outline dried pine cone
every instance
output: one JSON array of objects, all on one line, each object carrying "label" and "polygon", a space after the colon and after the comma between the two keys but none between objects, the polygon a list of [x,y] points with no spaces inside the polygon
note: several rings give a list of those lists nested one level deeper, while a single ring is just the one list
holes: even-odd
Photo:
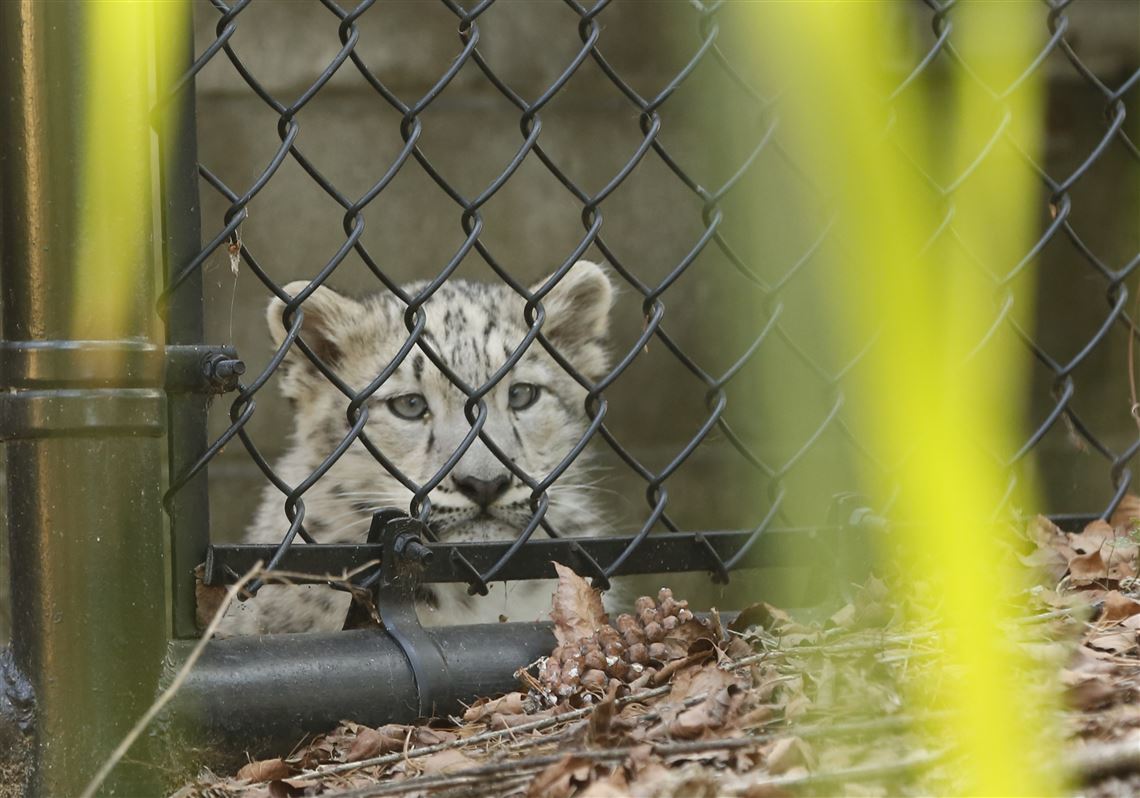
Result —
[{"label": "dried pine cone", "polygon": [[[540,663],[538,676],[552,703],[563,699],[587,704],[595,696],[603,695],[616,684],[627,690],[629,685],[644,686],[664,663],[686,655],[686,633],[691,640],[692,629],[680,629],[694,618],[686,601],[675,600],[669,588],[662,588],[657,597],[643,596],[636,600],[633,614],[620,614],[611,625],[601,628],[588,638],[558,646],[551,655]],[[701,625],[709,629],[709,622],[700,620]],[[681,637],[673,637],[680,630]]]}]

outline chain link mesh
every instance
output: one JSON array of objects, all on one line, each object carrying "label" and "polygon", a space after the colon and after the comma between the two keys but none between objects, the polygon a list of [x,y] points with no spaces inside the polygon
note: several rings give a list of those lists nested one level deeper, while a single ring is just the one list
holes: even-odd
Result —
[{"label": "chain link mesh", "polygon": [[[473,588],[486,588],[539,529],[554,538],[560,533],[546,517],[547,491],[588,443],[607,449],[617,471],[612,482],[628,495],[639,485],[645,501],[624,548],[594,565],[603,580],[637,557],[650,536],[664,532],[694,534],[728,528],[744,531],[731,552],[705,546],[708,568],[722,577],[745,562],[759,537],[779,526],[819,526],[831,496],[855,486],[813,482],[812,472],[839,447],[862,465],[889,472],[849,425],[845,383],[875,341],[853,342],[846,360],[828,363],[805,337],[803,319],[819,311],[808,290],[820,251],[836,245],[833,210],[781,144],[779,90],[757,88],[740,53],[731,3],[674,4],[669,18],[689,18],[688,54],[665,84],[648,93],[614,64],[623,43],[606,38],[611,2],[564,2],[564,25],[575,28],[579,47],[542,89],[529,100],[493,68],[483,49],[485,14],[526,14],[519,4],[444,1],[432,10],[449,14],[456,47],[448,66],[414,99],[398,95],[364,56],[362,25],[378,4],[368,0],[354,6],[321,0],[330,28],[295,32],[301,36],[335,35],[340,47],[291,101],[275,95],[248,64],[251,53],[235,43],[252,3],[211,1],[195,10],[216,17],[213,33],[183,80],[190,80],[212,62],[227,65],[277,122],[274,150],[240,182],[200,164],[201,184],[227,204],[221,219],[206,219],[207,242],[196,256],[173,269],[163,302],[183,302],[189,278],[236,254],[242,271],[286,304],[287,335],[265,366],[249,377],[229,404],[227,424],[193,463],[172,478],[169,501],[235,442],[282,496],[281,540],[268,564],[276,568],[296,541],[319,542],[306,528],[306,494],[355,443],[414,494],[408,512],[430,522],[432,492],[478,439],[532,492],[532,514],[516,541],[485,567],[461,563]],[[1108,515],[1132,485],[1131,461],[1140,446],[1135,429],[1097,416],[1125,404],[1090,377],[1089,405],[1081,405],[1083,371],[1120,351],[1132,324],[1125,282],[1140,262],[1134,234],[1123,257],[1107,250],[1092,219],[1080,218],[1074,198],[1088,185],[1135,187],[1140,152],[1127,126],[1126,105],[1135,102],[1140,70],[1107,81],[1088,67],[1076,50],[1069,2],[1050,1],[1041,5],[1042,47],[1020,77],[1001,91],[979,83],[997,108],[1034,73],[1062,73],[1104,112],[1093,144],[1072,167],[1052,174],[1021,150],[1001,112],[989,139],[962,174],[935,177],[918,174],[944,209],[943,222],[930,234],[930,245],[953,239],[955,191],[997,146],[1013,146],[1040,181],[1050,215],[1033,247],[1014,264],[976,264],[997,293],[993,334],[1015,334],[1035,356],[1034,429],[1017,451],[999,454],[1015,470],[1050,440],[1056,452],[1083,449],[1089,456],[1042,461],[1063,483],[1075,467],[1085,475],[1107,471],[1097,506],[1053,506],[1073,515]],[[532,347],[543,347],[587,392],[588,426],[571,452],[548,474],[528,474],[512,462],[484,428],[489,413],[484,399]],[[375,288],[396,295],[404,306],[407,337],[396,358],[361,391],[347,385],[301,336],[305,300],[336,276],[352,255],[373,275]],[[401,471],[365,431],[371,397],[405,358],[424,354],[465,396],[470,432],[434,476],[420,484]],[[472,257],[525,300],[528,332],[487,383],[467,385],[426,338],[424,305]],[[281,479],[251,428],[259,400],[291,349],[297,349],[343,395],[348,430],[322,463],[299,485]],[[640,331],[618,345],[612,370],[596,382],[578,372],[542,332],[543,298],[588,250],[597,250],[640,309]],[[251,206],[291,161],[337,207],[344,239],[311,275],[311,288],[291,297],[240,234]],[[318,166],[321,157],[301,145],[302,113],[347,72],[399,118],[397,152],[359,196],[344,190]],[[495,251],[486,228],[486,209],[509,182],[536,161],[546,171],[579,215],[582,230],[575,246],[551,258],[553,280],[533,294]],[[365,220],[406,173],[419,171],[450,203],[462,242],[416,292],[405,291],[364,236]],[[433,108],[477,78],[499,94],[519,133],[507,163],[477,190],[462,189],[425,145]],[[589,189],[567,162],[596,155],[587,140],[568,158],[545,145],[552,104],[588,69],[611,87],[596,107],[637,138],[604,182]],[[625,215],[609,212],[637,170],[666,169],[677,190],[676,218],[658,221],[693,233],[676,262],[646,270],[611,230]],[[704,408],[675,449],[647,455],[628,443],[618,422],[636,411],[613,404],[623,385],[643,379],[640,364],[667,360],[670,390],[642,393],[640,402],[666,404],[695,396]],[[918,30],[915,17],[930,28],[886,103],[895,116],[906,116],[908,89],[951,71],[973,76],[968,62],[954,44],[954,3],[927,2],[904,13],[907,36]],[[1052,334],[1017,312],[1027,299],[1017,278],[1044,258],[1050,264],[1041,284],[1095,287],[1108,302],[1087,331]],[[809,233],[777,253],[757,251],[747,197],[770,186],[776,169],[813,201]],[[819,389],[800,419],[764,419],[756,412],[756,392],[771,391],[773,363],[803,371]],[[709,494],[681,495],[668,489],[694,461],[714,475]],[[680,307],[714,333],[693,344],[693,331],[670,325]],[[791,485],[808,485],[815,516],[799,507]],[[744,485],[758,500],[725,509]],[[676,125],[681,145],[670,139],[672,109],[691,118]],[[1091,177],[1111,151],[1116,172]],[[688,83],[717,89],[683,97]],[[780,427],[779,443],[756,430]],[[261,225],[286,225],[287,220],[259,219]],[[621,399],[634,402],[635,390],[626,388]],[[704,288],[716,279],[730,288]]]}]

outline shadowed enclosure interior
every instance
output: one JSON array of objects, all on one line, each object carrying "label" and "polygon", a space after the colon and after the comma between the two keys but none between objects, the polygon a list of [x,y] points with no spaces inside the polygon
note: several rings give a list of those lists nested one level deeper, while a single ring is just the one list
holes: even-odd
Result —
[{"label": "shadowed enclosure interior", "polygon": [[[200,188],[200,240],[171,256],[166,312],[172,341],[231,344],[247,364],[240,391],[213,399],[207,415],[171,428],[172,534],[205,524],[198,505],[208,497],[210,542],[237,542],[250,521],[271,466],[287,445],[292,410],[277,392],[277,355],[265,326],[264,307],[290,281],[315,278],[349,295],[386,291],[413,281],[462,278],[530,285],[582,256],[605,265],[618,292],[610,339],[614,368],[587,400],[605,507],[603,531],[632,536],[736,530],[746,533],[726,561],[747,561],[747,547],[768,531],[834,525],[835,496],[857,490],[860,469],[889,473],[873,442],[855,438],[845,420],[852,407],[843,385],[873,341],[848,341],[839,349],[823,339],[819,256],[842,254],[830,203],[782,144],[779,80],[764,74],[746,25],[764,18],[734,3],[526,2],[215,2],[194,7],[197,154]],[[1040,58],[1026,66],[1047,76],[1047,139],[1040,163],[1024,163],[1040,177],[1039,242],[1022,263],[978,264],[979,278],[993,283],[998,334],[1019,336],[1035,356],[1025,451],[996,454],[1038,470],[1048,513],[1096,515],[1109,512],[1132,484],[1131,461],[1140,443],[1129,409],[1126,350],[1132,308],[1125,282],[1138,263],[1137,194],[1140,188],[1137,119],[1136,7],[1109,1],[1040,5]],[[941,85],[969,59],[954,48],[952,4],[895,5],[882,63],[900,86],[885,107],[899,126],[920,112],[908,88]],[[954,175],[917,175],[949,221],[931,234],[932,246],[953,246]],[[184,586],[204,551],[177,553],[174,580]],[[987,148],[1014,146],[996,122],[992,137],[976,144],[983,170]],[[414,311],[430,292],[400,298]],[[291,530],[282,491],[281,535]]]}]

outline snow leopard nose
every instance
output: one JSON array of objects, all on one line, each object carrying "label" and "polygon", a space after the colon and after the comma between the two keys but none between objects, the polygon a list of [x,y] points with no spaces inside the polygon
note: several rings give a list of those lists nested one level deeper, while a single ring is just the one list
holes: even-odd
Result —
[{"label": "snow leopard nose", "polygon": [[461,493],[482,508],[486,508],[506,492],[510,483],[510,476],[506,474],[501,474],[488,480],[472,476],[451,477]]}]

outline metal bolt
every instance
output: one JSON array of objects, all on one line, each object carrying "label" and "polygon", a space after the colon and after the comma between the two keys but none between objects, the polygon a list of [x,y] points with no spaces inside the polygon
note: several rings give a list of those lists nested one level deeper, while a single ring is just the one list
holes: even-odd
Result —
[{"label": "metal bolt", "polygon": [[236,381],[246,370],[246,366],[242,360],[230,357],[221,353],[216,353],[207,357],[203,364],[203,372],[206,378],[214,385],[224,390],[231,390],[236,388]]},{"label": "metal bolt", "polygon": [[417,562],[423,565],[429,564],[434,556],[432,551],[421,542],[417,536],[410,534],[399,537],[394,547],[395,553],[403,558]]}]

